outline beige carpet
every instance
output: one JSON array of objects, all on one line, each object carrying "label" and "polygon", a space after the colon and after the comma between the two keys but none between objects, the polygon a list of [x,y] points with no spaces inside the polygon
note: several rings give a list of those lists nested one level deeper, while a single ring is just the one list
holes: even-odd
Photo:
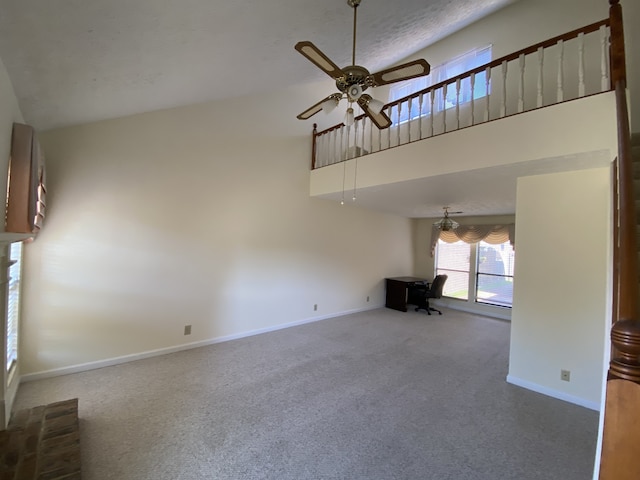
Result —
[{"label": "beige carpet", "polygon": [[318,479],[586,480],[592,477],[598,418],[598,413],[507,384],[509,323],[444,309],[442,316],[382,309],[323,321],[230,342],[83,373],[23,384],[18,394],[16,409],[78,397],[80,422],[83,480]]}]

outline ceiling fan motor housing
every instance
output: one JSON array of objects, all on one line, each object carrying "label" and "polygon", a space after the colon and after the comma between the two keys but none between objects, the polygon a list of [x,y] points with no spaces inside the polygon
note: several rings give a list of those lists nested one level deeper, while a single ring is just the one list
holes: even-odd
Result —
[{"label": "ceiling fan motor housing", "polygon": [[349,94],[350,88],[355,85],[359,86],[362,92],[367,89],[371,85],[369,80],[370,74],[366,68],[357,65],[353,65],[341,69],[346,74],[336,79],[336,86],[340,92]]}]

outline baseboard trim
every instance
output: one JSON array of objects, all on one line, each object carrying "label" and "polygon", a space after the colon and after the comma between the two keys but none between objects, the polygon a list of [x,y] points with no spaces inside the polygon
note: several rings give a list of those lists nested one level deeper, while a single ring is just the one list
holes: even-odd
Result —
[{"label": "baseboard trim", "polygon": [[454,310],[462,311],[468,313],[494,318],[502,320],[511,321],[511,309],[490,306],[486,305],[480,306],[469,306],[467,302],[455,300],[450,301],[448,300],[431,300],[432,306],[440,306]]},{"label": "baseboard trim", "polygon": [[121,364],[153,357],[206,346],[284,329],[314,322],[377,309],[385,306],[381,304],[324,315],[312,317],[296,321],[224,336],[216,337],[210,339],[168,347],[117,357],[38,372],[21,375],[20,382],[22,383],[92,370]]},{"label": "baseboard trim", "polygon": [[600,412],[601,408],[600,403],[586,400],[582,398],[571,395],[531,382],[522,379],[511,375],[507,375],[506,381],[511,384],[551,397],[584,407],[593,410]]}]

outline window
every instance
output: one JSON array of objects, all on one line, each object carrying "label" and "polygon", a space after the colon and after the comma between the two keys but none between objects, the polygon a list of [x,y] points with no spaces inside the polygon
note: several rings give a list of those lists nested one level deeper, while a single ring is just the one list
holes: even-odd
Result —
[{"label": "window", "polygon": [[513,249],[509,242],[498,245],[491,245],[483,241],[478,244],[476,284],[476,302],[501,306],[511,306],[513,295],[514,253]]},{"label": "window", "polygon": [[7,362],[6,364],[7,372],[11,372],[12,369],[17,362],[18,356],[18,332],[19,316],[20,294],[21,271],[22,255],[22,242],[11,243],[9,257],[10,260],[8,290],[7,315]]},{"label": "window", "polygon": [[[491,61],[492,46],[488,46],[470,51],[443,64],[432,68],[430,75],[396,83],[390,89],[388,101],[392,102],[445,80],[449,79],[485,64]],[[486,71],[476,75],[473,92],[471,92],[471,83],[468,77],[461,82],[460,93],[460,104],[487,96]],[[443,100],[441,91],[437,92],[434,104],[434,114],[446,108],[455,107],[457,98],[455,88],[448,88],[446,99]],[[430,100],[423,101],[422,111],[420,111],[419,99],[412,99],[411,114],[412,119],[431,114]],[[405,107],[401,110],[400,121],[403,122],[409,120],[409,109]]]},{"label": "window", "polygon": [[471,245],[462,241],[451,243],[447,243],[440,240],[438,243],[436,257],[436,274],[444,274],[449,275],[444,286],[443,295],[448,297],[452,297],[467,300],[469,280]]},{"label": "window", "polygon": [[[512,307],[515,253],[509,241],[499,244],[490,244],[483,241],[473,244],[466,243],[460,240],[454,243],[448,243],[438,239],[435,260],[435,274],[447,274],[448,278],[443,291],[443,296],[484,304],[505,307]],[[470,297],[469,292],[476,292]]]}]

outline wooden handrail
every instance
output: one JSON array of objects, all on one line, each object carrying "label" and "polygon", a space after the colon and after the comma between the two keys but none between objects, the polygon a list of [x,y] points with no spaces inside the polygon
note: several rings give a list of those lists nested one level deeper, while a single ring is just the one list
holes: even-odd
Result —
[{"label": "wooden handrail", "polygon": [[611,30],[611,62],[612,80],[615,90],[617,110],[618,150],[619,173],[618,190],[618,238],[615,269],[618,273],[617,283],[618,291],[613,293],[617,298],[617,312],[614,312],[614,323],[611,333],[612,344],[615,349],[609,370],[609,379],[622,379],[640,383],[640,312],[638,300],[638,253],[636,236],[637,220],[635,205],[631,141],[626,93],[626,71],[624,53],[624,36],[621,7],[618,0],[610,0]]},{"label": "wooden handrail", "polygon": [[[432,91],[441,88],[445,85],[453,84],[460,80],[467,78],[474,74],[482,73],[489,68],[499,67],[502,63],[512,61],[517,59],[522,55],[528,55],[534,53],[540,48],[547,48],[555,45],[560,41],[567,41],[578,37],[579,34],[586,34],[594,32],[603,26],[610,26],[611,18],[605,19],[560,35],[551,38],[494,60],[485,64],[463,73],[457,76],[440,82],[384,105],[383,110],[419,97]],[[345,125],[341,123],[316,133],[315,136],[321,136]],[[362,114],[355,118],[356,121],[366,117]],[[622,56],[624,62],[624,47],[623,45]],[[620,13],[620,22],[622,21]]]}]

